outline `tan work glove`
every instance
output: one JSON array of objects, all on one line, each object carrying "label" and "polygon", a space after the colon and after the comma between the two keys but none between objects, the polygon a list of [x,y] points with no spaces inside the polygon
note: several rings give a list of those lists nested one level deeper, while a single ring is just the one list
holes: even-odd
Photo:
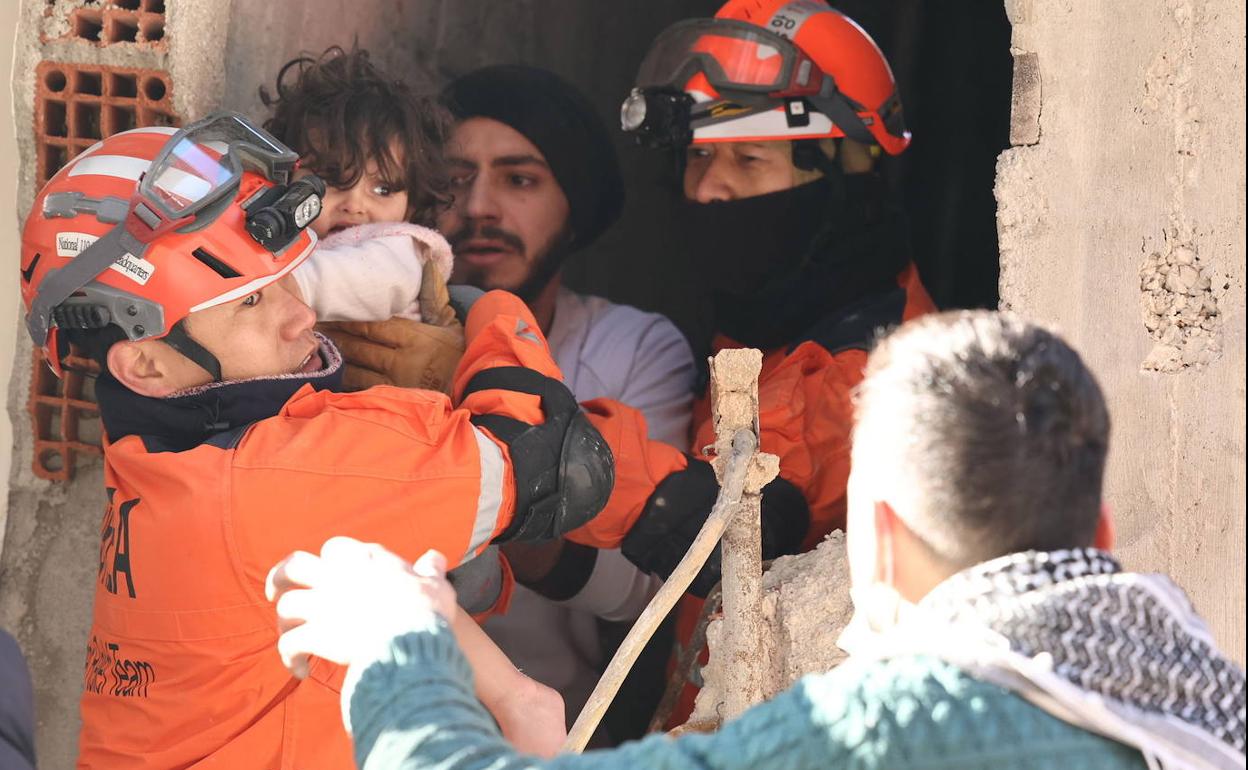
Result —
[{"label": "tan work glove", "polygon": [[361,390],[380,384],[439,391],[449,394],[455,369],[465,349],[464,332],[450,304],[446,283],[436,265],[431,260],[424,265],[419,301],[422,322],[398,317],[378,322],[341,322],[320,324],[319,328],[338,346],[345,360],[344,385],[351,390]]}]

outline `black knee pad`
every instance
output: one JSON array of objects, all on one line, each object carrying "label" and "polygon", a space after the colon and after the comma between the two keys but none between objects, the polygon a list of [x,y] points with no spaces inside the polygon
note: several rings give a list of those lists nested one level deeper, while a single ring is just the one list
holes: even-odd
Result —
[{"label": "black knee pad", "polygon": [[494,542],[534,542],[552,539],[581,526],[594,518],[605,506],[614,485],[614,459],[606,442],[583,414],[571,393],[563,383],[524,367],[499,367],[486,370],[474,376],[465,387],[464,396],[477,391],[498,389],[535,395],[540,398],[545,421],[537,426],[506,416],[490,414],[476,415],[471,418],[473,424],[486,429],[508,446],[515,480],[516,502],[513,523]]}]

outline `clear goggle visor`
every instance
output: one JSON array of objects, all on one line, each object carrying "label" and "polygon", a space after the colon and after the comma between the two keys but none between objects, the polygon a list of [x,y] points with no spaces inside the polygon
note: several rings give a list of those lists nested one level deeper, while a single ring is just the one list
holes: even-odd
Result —
[{"label": "clear goggle visor", "polygon": [[637,85],[641,87],[671,87],[683,89],[690,78],[701,72],[716,89],[767,92],[781,90],[788,86],[797,56],[796,47],[786,38],[747,23],[730,20],[696,19],[677,23],[659,34],[639,68]]},{"label": "clear goggle visor", "polygon": [[139,187],[140,196],[159,209],[166,218],[173,220],[189,217],[236,189],[245,167],[253,168],[272,181],[283,184],[296,164],[297,154],[239,115],[231,113],[218,113],[191,125],[175,134],[153,161]]}]

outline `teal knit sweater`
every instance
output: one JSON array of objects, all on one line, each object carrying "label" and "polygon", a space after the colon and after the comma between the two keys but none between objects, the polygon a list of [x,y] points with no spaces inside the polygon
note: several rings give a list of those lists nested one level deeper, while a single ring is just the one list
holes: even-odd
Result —
[{"label": "teal knit sweater", "polygon": [[1002,688],[983,683],[932,657],[909,657],[863,666],[845,666],[825,674],[806,677],[789,690],[725,725],[718,733],[670,738],[659,734],[613,749],[541,760],[516,753],[501,737],[490,716],[473,696],[471,671],[442,619],[389,641],[368,663],[352,667],[346,692],[358,766],[363,770],[434,768],[441,770],[685,770],[689,768],[724,770],[851,768],[855,770],[1106,770],[1147,768],[1142,756],[1132,749],[1062,722]]}]

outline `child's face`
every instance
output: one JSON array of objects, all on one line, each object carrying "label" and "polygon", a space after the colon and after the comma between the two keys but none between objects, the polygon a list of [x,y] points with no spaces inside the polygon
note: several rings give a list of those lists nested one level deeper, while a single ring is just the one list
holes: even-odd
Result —
[{"label": "child's face", "polygon": [[408,197],[406,191],[393,189],[379,174],[376,162],[370,161],[364,172],[353,186],[346,188],[327,186],[321,214],[311,223],[311,228],[321,238],[351,226],[380,222],[402,222],[407,220],[408,210]]}]

